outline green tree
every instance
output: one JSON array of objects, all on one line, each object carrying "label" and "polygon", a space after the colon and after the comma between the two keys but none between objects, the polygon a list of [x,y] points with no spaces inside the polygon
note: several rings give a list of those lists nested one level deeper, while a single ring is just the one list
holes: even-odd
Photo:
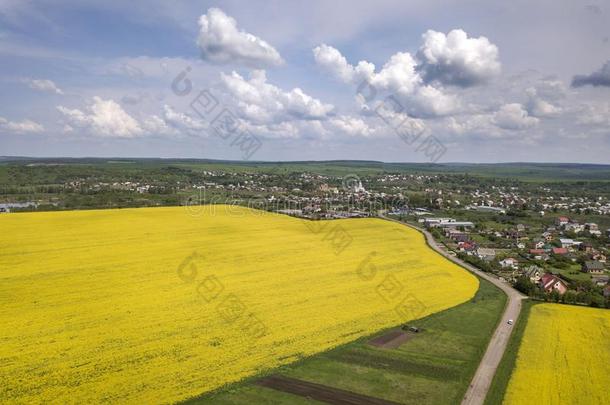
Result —
[{"label": "green tree", "polygon": [[519,277],[518,277],[514,285],[514,289],[515,288],[519,291],[529,296],[532,296],[536,290],[536,285],[526,276],[521,276]]}]

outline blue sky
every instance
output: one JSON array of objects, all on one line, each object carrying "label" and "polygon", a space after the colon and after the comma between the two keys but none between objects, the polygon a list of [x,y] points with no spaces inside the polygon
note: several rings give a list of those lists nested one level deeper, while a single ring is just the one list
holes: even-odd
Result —
[{"label": "blue sky", "polygon": [[[547,161],[610,163],[610,2],[544,1],[461,1],[335,1],[331,2],[261,1],[190,2],[176,1],[0,1],[0,155],[65,156],[193,157],[197,158],[283,160],[368,159],[391,161],[464,161],[468,162]],[[218,106],[204,117],[190,106],[203,89],[213,96]],[[184,96],[172,90],[172,81],[187,68],[192,90]],[[219,129],[217,116],[225,108],[232,126]],[[244,139],[258,146],[244,152]],[[435,153],[429,153],[430,142],[436,145]]]}]

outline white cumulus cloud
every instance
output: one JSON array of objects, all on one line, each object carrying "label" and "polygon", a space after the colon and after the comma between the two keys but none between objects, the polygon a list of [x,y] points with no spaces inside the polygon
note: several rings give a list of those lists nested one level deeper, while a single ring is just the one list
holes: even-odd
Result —
[{"label": "white cumulus cloud", "polygon": [[63,95],[64,93],[53,81],[46,79],[24,79],[24,81],[30,88],[38,91],[55,93],[56,94]]},{"label": "white cumulus cloud", "polygon": [[528,101],[526,105],[529,114],[535,117],[552,117],[556,116],[560,114],[562,110],[560,107],[554,105],[540,97],[537,90],[532,87],[525,90],[528,97]]},{"label": "white cumulus cloud", "polygon": [[606,102],[600,103],[589,103],[582,105],[577,108],[577,122],[581,124],[604,127],[607,129],[610,125],[610,103]]},{"label": "white cumulus cloud", "polygon": [[178,130],[170,125],[169,125],[167,121],[157,115],[151,115],[142,121],[141,125],[145,132],[149,134],[156,135],[177,135],[181,133]]},{"label": "white cumulus cloud", "polygon": [[105,100],[97,96],[93,98],[93,103],[87,107],[88,112],[77,109],[70,109],[63,106],[57,106],[58,111],[63,114],[69,126],[88,130],[97,135],[109,137],[130,138],[136,137],[143,134],[144,130],[138,121],[130,115],[117,103],[113,100]]},{"label": "white cumulus cloud", "polygon": [[368,137],[374,135],[374,129],[369,126],[363,119],[355,117],[341,115],[343,116],[338,116],[329,120],[330,128],[333,130],[352,136],[359,136]]},{"label": "white cumulus cloud", "polygon": [[63,117],[64,132],[75,133],[88,133],[96,136],[120,138],[133,138],[143,136],[165,136],[174,137],[184,135],[201,136],[205,135],[206,123],[183,112],[177,111],[167,104],[163,106],[162,114],[144,114],[134,117],[122,108],[120,104],[111,99],[107,100],[95,96],[91,103],[84,109],[72,109],[59,105],[57,109]]},{"label": "white cumulus cloud", "polygon": [[206,124],[200,120],[198,120],[182,112],[178,112],[168,105],[164,105],[164,112],[163,116],[164,120],[163,122],[178,130],[185,132],[193,134],[201,134],[204,129],[206,128]]},{"label": "white cumulus cloud", "polygon": [[444,84],[465,87],[483,83],[500,73],[501,66],[498,57],[498,48],[485,37],[469,38],[466,32],[460,29],[451,30],[447,35],[441,32],[429,30],[422,36],[424,42],[417,54],[417,58],[422,62],[418,67],[427,83],[436,81]]},{"label": "white cumulus cloud", "polygon": [[310,96],[298,87],[286,92],[278,87],[267,82],[266,73],[261,70],[254,70],[250,75],[249,80],[234,72],[228,75],[221,74],[222,83],[243,117],[256,123],[277,123],[295,120],[314,120],[325,119],[335,107],[330,104],[326,104],[317,99]]},{"label": "white cumulus cloud", "polygon": [[446,93],[442,87],[438,86],[426,85],[417,69],[417,62],[409,52],[396,52],[377,72],[375,65],[367,61],[361,61],[355,66],[349,64],[346,58],[336,49],[326,44],[322,44],[312,50],[317,64],[341,81],[358,86],[365,98],[376,98],[381,101],[389,94],[393,95],[400,105],[396,106],[399,110],[417,117],[430,117],[450,114],[459,108],[459,100],[453,95]]},{"label": "white cumulus cloud", "polygon": [[500,128],[511,130],[524,130],[536,126],[540,122],[538,118],[530,116],[527,111],[520,103],[511,103],[501,106],[500,109],[493,115],[493,122]]},{"label": "white cumulus cloud", "polygon": [[44,131],[44,127],[40,124],[31,120],[27,119],[20,121],[10,121],[0,116],[0,129],[6,130],[10,132],[19,133],[39,133]]},{"label": "white cumulus cloud", "polygon": [[395,54],[387,61],[379,72],[375,72],[375,65],[366,61],[361,61],[355,66],[349,64],[346,58],[335,48],[325,44],[323,44],[313,49],[314,58],[318,65],[331,73],[338,79],[346,83],[352,83],[359,84],[365,80],[377,89],[380,90],[400,91],[404,93],[410,93],[421,83],[421,79],[415,69],[416,63],[410,54],[406,52],[399,52]]},{"label": "white cumulus cloud", "polygon": [[237,63],[252,67],[276,66],[282,64],[283,60],[277,50],[265,41],[258,37],[239,29],[235,20],[217,8],[210,8],[207,13],[201,16],[199,20],[199,32],[197,43],[200,49],[202,59],[215,63]]}]

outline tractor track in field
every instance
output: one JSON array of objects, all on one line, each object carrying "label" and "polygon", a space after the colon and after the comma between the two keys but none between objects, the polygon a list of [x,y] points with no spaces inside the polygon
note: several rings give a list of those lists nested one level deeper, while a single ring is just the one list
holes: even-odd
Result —
[{"label": "tractor track in field", "polygon": [[257,385],[315,400],[335,405],[399,405],[398,403],[378,398],[368,396],[349,391],[301,380],[278,375],[273,375],[256,381]]}]

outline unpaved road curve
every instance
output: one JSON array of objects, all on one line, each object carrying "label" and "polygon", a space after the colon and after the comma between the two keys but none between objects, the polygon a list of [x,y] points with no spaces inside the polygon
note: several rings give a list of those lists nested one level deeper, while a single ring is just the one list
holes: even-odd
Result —
[{"label": "unpaved road curve", "polygon": [[387,220],[399,223],[419,231],[423,233],[429,246],[448,259],[465,268],[482,278],[490,282],[502,290],[508,297],[508,301],[503,315],[490,341],[486,351],[462,401],[462,405],[478,405],[483,404],[498,366],[507,346],[513,327],[506,322],[511,319],[516,322],[521,310],[521,301],[527,297],[523,295],[506,283],[453,256],[449,255],[446,250],[440,247],[429,232],[418,227],[386,217],[382,214],[379,215]]}]

